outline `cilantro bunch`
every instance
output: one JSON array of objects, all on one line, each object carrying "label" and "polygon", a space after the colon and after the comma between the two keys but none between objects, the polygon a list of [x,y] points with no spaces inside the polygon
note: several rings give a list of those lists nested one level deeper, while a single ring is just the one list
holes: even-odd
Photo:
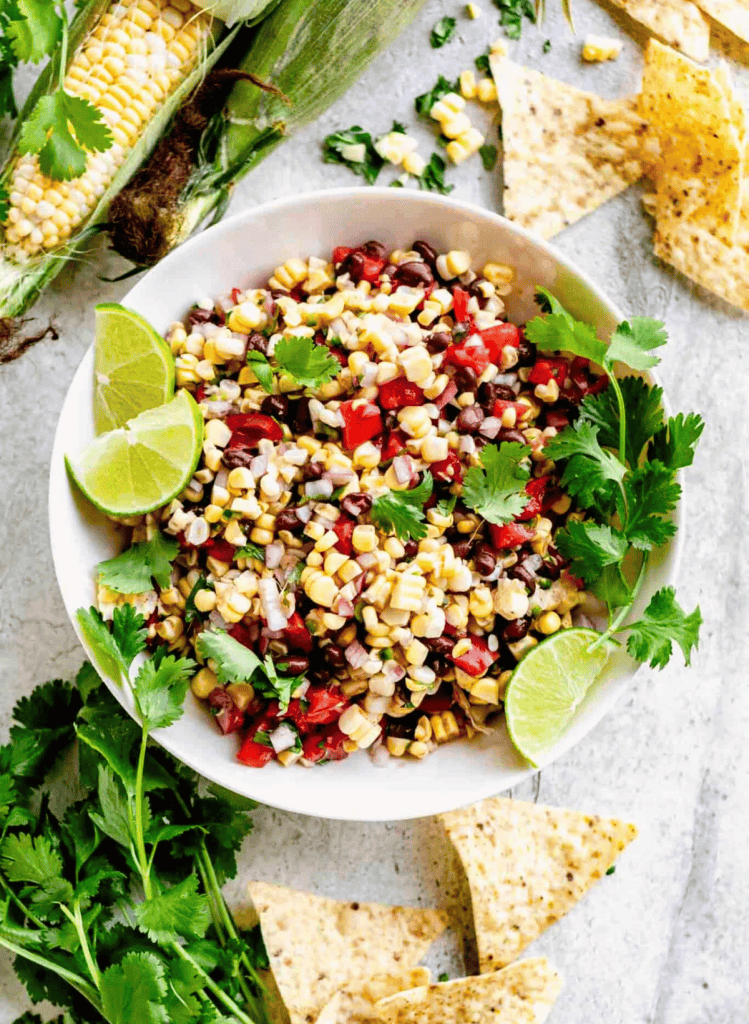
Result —
[{"label": "cilantro bunch", "polygon": [[[33,1003],[48,1000],[67,1011],[58,1024],[166,1024],[253,1024],[266,1021],[259,970],[268,966],[258,935],[241,931],[231,917],[219,887],[236,872],[236,852],[252,827],[249,817],[221,791],[207,792],[194,774],[149,742],[149,732],[177,721],[194,662],[159,653],[138,671],[131,688],[140,725],[125,714],[88,663],[79,671],[76,688],[59,680],[44,685],[16,705],[10,743],[0,749],[0,946],[15,956],[14,966]],[[111,639],[121,663],[128,668],[145,643],[144,619],[131,611],[120,618]],[[65,792],[78,794],[60,813],[51,811],[50,774],[60,755],[66,755]],[[40,1017],[27,1013],[17,1024],[40,1024]],[[72,744],[77,737],[77,765]]]},{"label": "cilantro bunch", "polygon": [[547,442],[543,454],[561,466],[561,484],[585,516],[571,519],[554,537],[559,553],[572,562],[570,568],[609,608],[609,625],[605,638],[622,629],[628,629],[627,649],[633,658],[661,668],[666,665],[677,642],[688,665],[692,649],[698,645],[701,615],[698,607],[688,616],[677,602],[673,588],[667,587],[654,595],[640,620],[624,625],[641,589],[651,552],[665,544],[676,533],[671,517],[682,492],[675,473],[692,464],[695,448],[705,424],[696,413],[663,419],[662,390],[635,375],[616,378],[614,367],[619,362],[642,374],[660,361],[651,351],[667,343],[664,324],[648,318],[633,318],[618,325],[608,345],[598,339],[591,326],[575,320],[549,293],[541,289],[537,299],[548,316],[534,319],[525,326],[526,336],[542,351],[563,351],[591,360],[609,374],[608,390],[582,400],[578,421]]}]

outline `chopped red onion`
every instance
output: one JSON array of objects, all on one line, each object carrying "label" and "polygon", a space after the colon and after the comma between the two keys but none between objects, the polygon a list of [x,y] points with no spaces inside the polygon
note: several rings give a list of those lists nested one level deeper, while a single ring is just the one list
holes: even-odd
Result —
[{"label": "chopped red onion", "polygon": [[205,415],[208,419],[217,418],[222,419],[231,413],[234,407],[231,401],[221,400],[202,402],[202,407]]},{"label": "chopped red onion", "polygon": [[288,618],[281,607],[280,596],[275,579],[261,579],[258,584],[259,595],[262,614],[270,630],[282,630],[288,625]]},{"label": "chopped red onion", "polygon": [[285,552],[284,544],[279,541],[275,541],[265,547],[265,564],[267,568],[274,569],[278,567]]},{"label": "chopped red onion", "polygon": [[298,507],[296,511],[297,516],[302,523],[306,524],[311,520],[313,512],[311,505],[307,503]]},{"label": "chopped red onion", "polygon": [[475,442],[472,436],[468,435],[462,435],[460,439],[459,446],[460,452],[466,454],[472,454],[475,452],[476,448]]},{"label": "chopped red onion", "polygon": [[479,427],[479,433],[483,436],[490,438],[495,438],[503,426],[500,418],[492,416],[484,419]]},{"label": "chopped red onion", "polygon": [[499,374],[493,378],[494,383],[501,384],[507,386],[512,386],[518,382],[518,376],[516,372],[510,373]]},{"label": "chopped red onion", "polygon": [[283,722],[273,731],[269,735],[269,739],[274,750],[277,754],[294,746],[297,739],[297,733],[287,724]]},{"label": "chopped red onion", "polygon": [[377,556],[372,552],[367,552],[359,555],[356,560],[361,567],[366,570],[376,567],[378,564]]},{"label": "chopped red onion", "polygon": [[370,362],[367,366],[364,373],[361,378],[360,386],[364,388],[372,387],[375,383],[377,378],[379,367],[377,363]]},{"label": "chopped red onion", "polygon": [[324,474],[324,478],[329,479],[332,481],[336,488],[346,484],[355,476],[352,470],[345,467],[336,467],[331,469]]},{"label": "chopped red onion", "polygon": [[227,631],[231,628],[230,624],[226,622],[219,612],[214,610],[209,613],[208,620],[212,625],[219,629]]},{"label": "chopped red onion", "polygon": [[393,460],[392,466],[396,477],[399,483],[404,484],[408,483],[411,479],[413,470],[413,463],[410,456],[406,455],[397,455]]},{"label": "chopped red onion", "polygon": [[355,609],[353,604],[349,601],[339,598],[336,605],[335,610],[336,614],[346,618],[350,618],[354,616]]},{"label": "chopped red onion", "polygon": [[269,461],[267,455],[261,455],[263,454],[253,457],[250,463],[250,471],[257,480],[267,472]]},{"label": "chopped red onion", "polygon": [[222,468],[216,475],[214,482],[215,485],[221,487],[226,488],[228,480],[228,472],[226,469]]},{"label": "chopped red onion", "polygon": [[396,682],[400,681],[405,677],[406,673],[405,669],[397,662],[393,660],[384,663],[382,672],[389,679]]},{"label": "chopped red onion", "polygon": [[345,649],[345,658],[353,669],[361,668],[367,661],[369,656],[367,651],[359,641],[355,640]]},{"label": "chopped red onion", "polygon": [[305,484],[305,494],[311,498],[328,498],[332,495],[334,488],[332,481],[330,479],[320,478],[322,479],[310,481]]}]

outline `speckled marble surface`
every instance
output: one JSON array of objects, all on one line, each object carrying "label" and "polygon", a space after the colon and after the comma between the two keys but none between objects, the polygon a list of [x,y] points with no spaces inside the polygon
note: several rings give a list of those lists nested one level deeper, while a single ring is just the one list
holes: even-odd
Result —
[{"label": "speckled marble surface", "polygon": [[[700,410],[708,425],[687,485],[685,555],[676,585],[685,608],[700,603],[705,621],[700,649],[689,672],[674,660],[663,673],[642,670],[628,695],[594,733],[515,796],[636,821],[641,833],[620,864],[571,914],[546,933],[530,950],[551,957],[567,981],[550,1021],[562,1024],[747,1024],[749,1017],[749,688],[747,635],[749,572],[746,538],[749,377],[749,320],[656,264],[649,252],[649,231],[635,187],[557,238],[558,246],[603,286],[623,311],[663,317],[672,335],[660,372],[675,410]],[[47,531],[47,478],[53,431],[68,383],[92,336],[93,304],[122,296],[129,285],[104,282],[126,268],[98,244],[76,269],[66,269],[34,311],[41,320],[51,316],[60,333],[59,341],[42,343],[13,365],[0,368],[0,582],[0,615],[3,739],[13,700],[52,676],[71,676],[80,664],[81,652],[63,609],[52,570]],[[255,814],[256,829],[244,852],[240,879],[258,877],[341,897],[431,905],[463,905],[466,885],[436,822],[360,824],[321,821],[260,808]],[[351,183],[349,171],[321,163],[318,143],[327,132],[357,122],[379,133],[396,117],[414,128],[426,150],[429,130],[415,124],[411,99],[431,86],[439,73],[458,73],[498,35],[495,9],[485,0],[483,18],[470,23],[457,2],[430,0],[413,26],[318,123],[280,148],[237,189],[233,211],[299,190]],[[577,36],[569,34],[555,8],[540,31],[529,26],[511,54],[560,78],[612,97],[637,88],[642,36],[591,1],[575,0]],[[457,197],[499,209],[500,179],[473,160],[449,172]],[[587,32],[621,36],[626,44],[620,61],[603,66],[583,66],[578,58],[581,39]],[[28,1005],[6,957],[0,957],[0,1024],[9,1024]],[[445,13],[459,17],[459,36],[440,52],[429,49],[428,30]],[[434,964],[457,975],[465,965],[458,941],[444,945]],[[243,903],[242,884],[231,886],[231,899]],[[550,54],[541,54],[545,38],[553,40]]]}]

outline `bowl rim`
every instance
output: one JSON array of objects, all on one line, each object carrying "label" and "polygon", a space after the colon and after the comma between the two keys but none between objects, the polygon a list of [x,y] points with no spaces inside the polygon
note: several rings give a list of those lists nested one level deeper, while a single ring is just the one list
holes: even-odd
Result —
[{"label": "bowl rim", "polygon": [[[143,275],[121,300],[123,306],[141,288],[155,270],[168,270],[171,264],[210,244],[220,234],[233,232],[245,222],[280,214],[301,205],[379,198],[395,205],[417,202],[426,207],[445,207],[457,212],[464,211],[512,234],[540,249],[590,291],[600,305],[617,324],[627,318],[591,278],[555,246],[499,214],[473,203],[445,196],[379,186],[345,186],[299,193],[274,199],[240,211],[194,235]],[[611,691],[601,702],[602,706],[586,731],[577,737],[573,728],[557,743],[551,756],[538,769],[529,765],[515,770],[512,781],[496,790],[486,785],[466,794],[461,804],[441,804],[438,795],[430,801],[428,808],[373,817],[364,805],[357,816],[338,812],[333,800],[324,815],[305,808],[294,796],[294,787],[288,787],[288,798],[262,795],[262,785],[255,786],[251,798],[281,810],[331,820],[384,821],[411,820],[432,815],[486,798],[520,784],[549,766],[594,730],[633,683],[642,666],[636,666],[626,678],[612,681]],[[56,426],[51,455],[48,497],[50,545],[57,583],[69,619],[87,657],[97,666],[97,660],[82,635],[73,611],[68,607],[60,552],[64,537],[58,535],[54,510],[58,487],[67,477],[63,465],[63,414],[67,412],[68,397],[85,362],[92,359],[93,341],[85,350],[69,384]],[[151,736],[170,753],[210,782],[226,787],[226,782],[211,774],[210,765],[172,741],[169,730],[157,730]],[[677,529],[668,546],[668,582],[677,576],[683,553],[684,531],[680,528],[684,518],[686,496],[680,472],[678,478],[683,490],[673,519]],[[109,690],[130,714],[134,716],[134,705],[129,691],[113,683],[103,672],[99,672]],[[663,392],[662,405],[666,416],[672,415],[667,396]],[[658,375],[651,371],[647,374],[655,385],[662,386]],[[389,773],[382,772],[383,781],[394,778]],[[234,790],[244,797],[247,792]]]}]

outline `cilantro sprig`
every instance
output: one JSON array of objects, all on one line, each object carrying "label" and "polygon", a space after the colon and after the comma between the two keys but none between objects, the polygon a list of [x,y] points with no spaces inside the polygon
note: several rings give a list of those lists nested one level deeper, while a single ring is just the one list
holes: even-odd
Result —
[{"label": "cilantro sprig", "polygon": [[311,337],[285,337],[279,340],[274,350],[273,357],[280,371],[287,373],[302,387],[317,389],[334,379],[341,372],[341,365],[324,344],[316,344]]},{"label": "cilantro sprig", "polygon": [[561,351],[592,360],[609,375],[609,389],[583,399],[577,422],[546,442],[543,455],[557,463],[561,484],[584,513],[583,520],[572,519],[554,536],[557,548],[571,563],[571,572],[580,577],[609,607],[609,628],[597,644],[623,628],[629,631],[627,649],[636,660],[647,660],[652,667],[664,668],[677,642],[688,665],[692,649],[698,646],[701,615],[698,607],[688,616],[676,601],[672,587],[656,592],[639,621],[626,623],[642,586],[651,552],[671,540],[676,530],[671,518],[682,492],[675,472],[690,464],[705,423],[695,413],[664,419],[661,389],[638,376],[616,377],[617,363],[643,373],[660,362],[653,351],[668,341],[663,323],[647,318],[634,318],[617,326],[608,345],[598,339],[591,326],[575,320],[550,293],[540,289],[537,300],[547,315],[526,325],[526,336],[543,351]]},{"label": "cilantro sprig", "polygon": [[387,533],[393,533],[401,540],[420,540],[426,537],[427,531],[424,521],[425,517],[423,505],[431,496],[433,489],[433,479],[431,473],[427,471],[418,485],[410,490],[388,492],[376,498],[371,509],[371,519],[377,527]]},{"label": "cilantro sprig", "polygon": [[463,500],[467,506],[475,510],[487,521],[496,524],[505,524],[522,513],[529,499],[523,491],[531,473],[526,463],[531,453],[531,447],[515,442],[502,442],[499,447],[491,444],[485,446],[480,453],[480,465],[470,467],[466,472],[463,484]]}]

